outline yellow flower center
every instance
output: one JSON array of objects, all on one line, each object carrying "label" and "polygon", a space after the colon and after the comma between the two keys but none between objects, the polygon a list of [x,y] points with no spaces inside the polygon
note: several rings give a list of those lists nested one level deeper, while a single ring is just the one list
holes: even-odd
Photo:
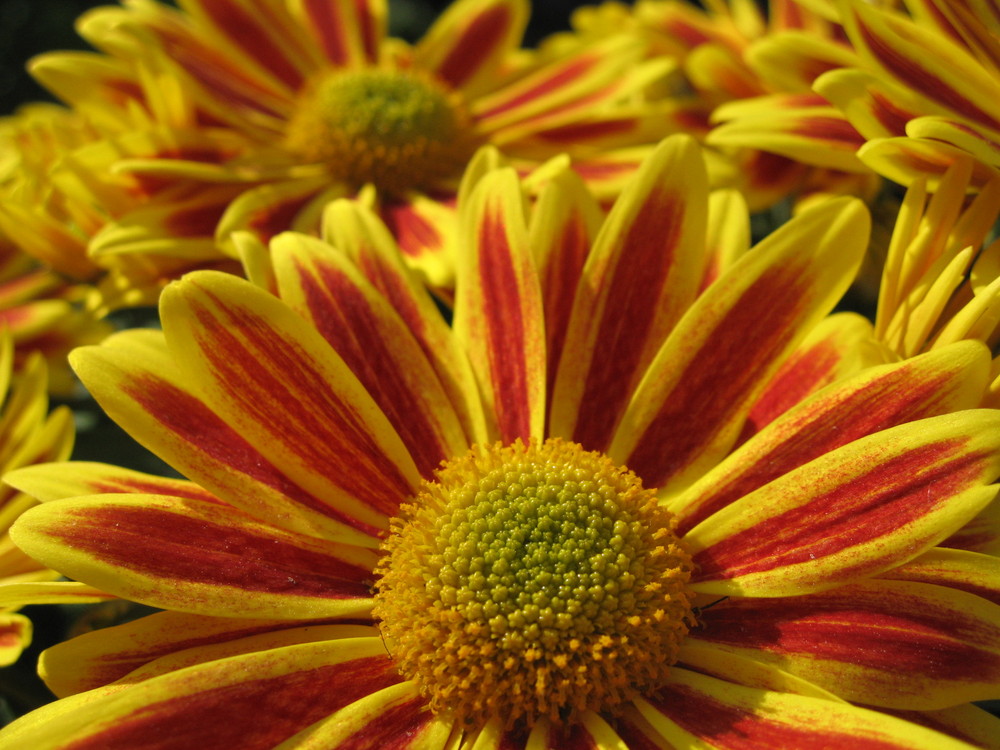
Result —
[{"label": "yellow flower center", "polygon": [[358,186],[371,182],[383,190],[399,192],[414,188],[427,189],[460,174],[477,144],[469,115],[460,96],[431,79],[413,72],[382,70],[332,71],[306,87],[287,126],[286,146],[307,161],[326,163],[336,177]]},{"label": "yellow flower center", "polygon": [[690,558],[673,532],[675,521],[634,473],[615,465],[605,456],[553,438],[541,444],[476,446],[465,456],[448,462],[394,521],[379,564],[374,612],[392,657],[405,678],[414,680],[435,712],[452,714],[469,726],[478,726],[497,715],[510,726],[521,719],[531,726],[540,717],[568,723],[587,710],[614,710],[630,699],[662,684],[691,623]]}]

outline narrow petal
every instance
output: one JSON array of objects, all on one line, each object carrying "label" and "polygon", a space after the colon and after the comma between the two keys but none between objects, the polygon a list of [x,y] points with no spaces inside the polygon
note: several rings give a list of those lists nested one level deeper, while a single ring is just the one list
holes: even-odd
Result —
[{"label": "narrow petal", "polygon": [[841,69],[828,72],[816,80],[814,87],[816,91],[838,108],[855,128],[868,139],[905,136],[906,124],[912,119],[925,113],[921,99],[915,96],[906,88],[881,79],[872,73],[862,69]]},{"label": "narrow petal", "polygon": [[668,685],[651,697],[635,701],[639,712],[674,747],[706,746],[723,750],[753,747],[820,748],[849,747],[859,750],[918,750],[968,750],[968,746],[937,732],[870,710],[810,697],[779,693],[740,686],[676,668]]},{"label": "narrow petal", "polygon": [[712,191],[709,200],[709,215],[706,240],[708,260],[699,291],[703,291],[750,249],[751,241],[750,217],[746,200],[739,191],[732,189]]},{"label": "narrow petal", "polygon": [[[374,546],[385,521],[383,516],[335,491],[310,491],[297,482],[266,455],[249,443],[240,431],[218,416],[182,377],[159,332],[131,330],[105,340],[100,347],[84,347],[73,352],[71,358],[74,369],[105,411],[147,448],[220,499],[292,531]],[[189,494],[189,490],[181,490],[180,497]]]},{"label": "narrow petal", "polygon": [[[923,139],[901,137],[871,140],[859,149],[858,158],[873,170],[893,181],[906,185],[921,178],[927,178],[928,189],[934,190],[942,176],[952,164],[969,159],[968,153],[949,144]],[[995,177],[995,171],[986,165],[975,163],[971,184],[981,187]]]},{"label": "narrow petal", "polygon": [[774,421],[678,497],[670,499],[669,506],[679,521],[679,533],[685,533],[711,514],[802,465],[866,435],[908,422],[977,406],[986,387],[989,367],[989,352],[977,342],[965,342],[900,363],[867,369],[854,377],[821,391]]},{"label": "narrow petal", "polygon": [[[174,612],[160,612],[121,625],[95,630],[52,646],[41,654],[39,661],[39,672],[50,689],[60,698],[112,683],[146,665],[174,654],[190,654],[192,649],[210,654],[190,661],[188,666],[255,650],[263,650],[258,642],[233,649],[231,644],[263,634],[278,634],[300,628],[304,623],[285,620],[262,620],[239,618],[220,618]],[[315,634],[309,641],[327,640],[338,637],[374,636],[355,625],[336,625],[331,628],[318,626],[313,621],[307,629]],[[220,646],[231,646],[226,652]]]},{"label": "narrow petal", "polygon": [[376,558],[374,552],[281,531],[266,526],[232,508],[190,500],[152,495],[100,495],[49,502],[25,513],[11,531],[12,538],[32,556],[68,576],[127,599],[166,609],[200,614],[255,618],[319,618],[365,614],[371,605],[368,580]]},{"label": "narrow petal", "polygon": [[[756,246],[699,297],[663,344],[633,396],[609,451],[613,459],[637,472],[647,486],[662,487],[686,483],[715,463],[732,445],[754,400],[788,352],[827,314],[852,281],[867,243],[869,220],[863,205],[851,199],[833,199],[800,214]],[[813,249],[803,254],[803,245]]]},{"label": "narrow petal", "polygon": [[484,414],[472,368],[453,333],[426,289],[404,265],[398,246],[386,227],[373,213],[354,201],[334,201],[327,209],[324,221],[324,236],[333,246],[349,255],[357,267],[392,306],[405,322],[408,329],[417,339],[436,372],[465,428],[470,444],[487,440]]},{"label": "narrow petal", "polygon": [[395,750],[426,750],[444,748],[452,731],[453,719],[438,717],[426,709],[426,703],[412,682],[404,682],[384,689],[360,699],[325,718],[278,746],[275,750],[327,750],[332,747],[341,750],[366,750],[378,748],[391,748]]},{"label": "narrow petal", "polygon": [[574,172],[565,170],[554,177],[541,191],[531,215],[529,227],[529,245],[534,252],[539,274],[544,311],[547,360],[547,393],[552,393],[556,371],[563,349],[575,294],[586,259],[603,217],[598,206]]},{"label": "narrow petal", "polygon": [[4,475],[4,482],[13,486],[43,502],[91,494],[124,493],[158,494],[189,498],[209,502],[221,502],[194,482],[148,474],[119,466],[94,462],[77,461],[27,466]]},{"label": "narrow petal", "polygon": [[986,508],[964,526],[940,544],[944,547],[960,549],[994,556],[1000,554],[1000,498],[989,504]]},{"label": "narrow petal", "polygon": [[918,711],[896,710],[890,713],[907,721],[924,726],[955,738],[977,748],[986,748],[990,750],[1000,750],[1000,719],[987,711],[972,704],[965,704],[935,711]]},{"label": "narrow petal", "polygon": [[387,8],[384,0],[353,0],[349,2],[330,2],[326,0],[293,0],[290,10],[318,41],[327,59],[335,65],[350,68],[376,63],[380,44],[384,39],[387,20]]},{"label": "narrow petal", "polygon": [[437,77],[469,96],[473,96],[494,86],[497,74],[506,57],[519,46],[528,16],[528,4],[522,0],[459,0],[450,5],[421,39],[414,52],[414,64],[420,68],[434,72]]},{"label": "narrow petal", "polygon": [[449,198],[412,193],[402,199],[383,197],[378,206],[379,215],[394,237],[408,265],[424,277],[431,288],[441,290],[453,288],[455,275],[455,208]]},{"label": "narrow petal", "polygon": [[707,178],[700,152],[688,136],[667,139],[645,163],[605,221],[586,262],[574,301],[552,399],[550,432],[576,440],[589,450],[604,450],[620,420],[628,400],[659,347],[695,297],[705,266]]},{"label": "narrow petal", "polygon": [[964,550],[937,547],[929,550],[918,557],[881,575],[884,579],[923,582],[945,586],[975,594],[1000,606],[1000,566],[995,556],[972,552]]},{"label": "narrow petal", "polygon": [[439,380],[416,339],[389,303],[366,279],[346,256],[327,243],[302,235],[286,233],[275,239],[270,246],[281,298],[314,326],[344,361],[381,409],[402,439],[422,476],[429,479],[443,460],[462,453],[468,446],[463,429]]},{"label": "narrow petal", "polygon": [[525,440],[541,438],[544,428],[545,388],[545,345],[542,304],[538,278],[530,252],[522,195],[514,171],[506,169],[488,174],[479,182],[462,214],[463,245],[468,249],[459,258],[454,325],[455,333],[468,351],[486,403],[495,417],[500,439],[507,443],[519,438]]},{"label": "narrow petal", "polygon": [[399,437],[364,388],[321,336],[283,303],[249,283],[223,273],[195,272],[167,288],[161,298],[161,318],[167,343],[179,367],[190,373],[212,410],[297,481],[321,496],[360,499],[373,510],[392,517],[401,502],[413,494],[420,477]]},{"label": "narrow petal", "polygon": [[987,410],[970,410],[912,422],[863,437],[807,463],[734,502],[704,520],[686,535],[697,571],[692,581],[699,592],[727,595],[784,596],[822,590],[889,570],[939,543],[982,510],[995,497],[998,488],[990,485],[1000,472],[1000,417]]},{"label": "narrow petal", "polygon": [[[90,693],[68,699],[68,706],[61,701],[26,716],[0,732],[0,741],[11,747],[51,748],[72,746],[77,750],[131,750],[148,742],[151,737],[161,738],[163,748],[238,747],[242,750],[270,750],[309,725],[351,703],[399,681],[398,677],[378,638],[351,638],[317,643],[310,643],[243,655],[195,666],[114,690],[101,689],[89,701]],[[267,721],[248,721],[251,716],[265,716]]]},{"label": "narrow petal", "polygon": [[974,595],[942,586],[909,582],[872,580],[809,596],[768,599],[729,598],[701,612],[702,625],[690,633],[689,638],[735,654],[770,663],[855,703],[894,708],[930,710],[996,697],[1000,663],[1000,607]]},{"label": "narrow petal", "polygon": [[81,583],[65,581],[43,580],[7,583],[0,585],[0,608],[17,607],[44,604],[90,604],[116,599],[114,595]]},{"label": "narrow petal", "polygon": [[270,182],[243,192],[229,203],[222,214],[215,229],[215,236],[221,242],[227,241],[232,233],[238,231],[250,231],[264,243],[281,232],[287,230],[313,232],[319,223],[323,207],[331,200],[344,197],[348,194],[348,187],[335,181],[327,174],[316,177]]},{"label": "narrow petal", "polygon": [[[547,719],[535,725],[528,737],[524,746],[525,750],[630,750],[631,746],[626,743],[604,719],[592,712],[587,712],[576,722],[568,726],[554,726]],[[505,745],[499,747],[506,750]]]}]

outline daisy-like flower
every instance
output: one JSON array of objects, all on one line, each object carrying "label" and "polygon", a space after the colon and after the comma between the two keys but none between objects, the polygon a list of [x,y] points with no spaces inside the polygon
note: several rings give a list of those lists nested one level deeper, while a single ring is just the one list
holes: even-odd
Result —
[{"label": "daisy-like flower", "polygon": [[[0,400],[4,404],[0,416],[0,467],[8,471],[32,464],[64,460],[70,456],[74,435],[72,415],[67,407],[60,407],[49,413],[45,361],[37,352],[21,367],[14,371],[15,350],[12,337],[5,332],[0,339]],[[32,498],[5,485],[0,487],[0,666],[6,666],[14,662],[31,640],[32,631],[30,620],[15,611],[25,604],[40,601],[39,596],[59,574],[46,568],[25,554],[12,543],[8,531],[19,515],[37,502]],[[28,597],[20,595],[29,590],[32,595]],[[43,598],[47,601],[54,601],[53,597]]]},{"label": "daisy-like flower", "polygon": [[784,0],[769,3],[766,15],[756,3],[742,0],[711,0],[704,5],[682,0],[639,0],[630,10],[614,2],[579,9],[573,16],[574,25],[587,39],[609,34],[609,29],[628,28],[648,44],[651,56],[677,60],[677,71],[670,87],[651,94],[653,102],[669,105],[662,115],[679,131],[691,133],[711,147],[707,152],[713,185],[740,188],[753,210],[762,210],[789,196],[799,199],[832,194],[853,194],[870,199],[881,182],[854,154],[864,140],[837,109],[811,89],[814,80],[823,72],[855,63],[858,57],[843,39],[843,29],[815,4]]},{"label": "daisy-like flower", "polygon": [[910,15],[876,7],[858,0],[841,3],[844,27],[860,57],[860,65],[826,73],[816,81],[816,90],[840,108],[867,142],[858,152],[858,157],[876,172],[904,185],[924,176],[932,190],[949,165],[962,158],[972,158],[977,164],[974,183],[980,186],[996,174],[1000,161],[1000,6],[993,0],[906,0]]},{"label": "daisy-like flower", "polygon": [[[385,0],[192,0],[179,10],[152,1],[97,9],[81,18],[79,32],[105,54],[53,53],[32,62],[33,75],[75,109],[102,123],[126,117],[138,124],[117,136],[91,165],[90,177],[128,175],[155,190],[148,205],[115,217],[91,242],[91,254],[171,253],[171,238],[185,238],[177,251],[224,257],[230,232],[246,228],[266,239],[282,229],[313,230],[325,203],[374,185],[374,201],[407,254],[435,286],[453,284],[453,200],[463,169],[478,146],[490,142],[526,168],[566,152],[608,197],[665,131],[661,126],[652,139],[636,93],[666,70],[666,62],[642,61],[642,49],[631,37],[609,39],[550,61],[518,49],[529,10],[527,0],[460,0],[448,8],[415,46],[387,36]],[[645,147],[622,154],[613,165],[605,154],[595,168],[588,170],[588,159],[613,145]]]},{"label": "daisy-like flower", "polygon": [[996,736],[997,721],[966,702],[996,696],[1000,687],[1000,620],[994,557],[937,547],[992,502],[1000,466],[1000,413],[976,407],[988,382],[989,354],[980,342],[961,342],[902,362],[865,370],[807,398],[735,449],[750,407],[784,358],[822,321],[849,284],[866,246],[868,214],[854,199],[836,199],[805,212],[749,251],[746,211],[732,194],[709,200],[705,166],[693,140],[679,136],[660,145],[602,223],[594,200],[570,171],[553,177],[527,219],[523,193],[511,169],[487,172],[458,209],[467,252],[459,263],[453,328],[446,323],[374,214],[347,200],[330,205],[326,218],[338,248],[304,235],[284,233],[271,242],[274,293],[231,275],[199,271],[168,287],[161,298],[162,332],[129,330],[74,355],[75,368],[111,416],[189,479],[171,481],[99,464],[61,464],[16,472],[6,480],[46,501],[13,528],[18,545],[71,578],[165,611],[58,645],[42,656],[41,671],[60,699],[0,731],[0,744],[38,748],[212,747],[217,748],[649,748],[701,746],[967,748]]}]

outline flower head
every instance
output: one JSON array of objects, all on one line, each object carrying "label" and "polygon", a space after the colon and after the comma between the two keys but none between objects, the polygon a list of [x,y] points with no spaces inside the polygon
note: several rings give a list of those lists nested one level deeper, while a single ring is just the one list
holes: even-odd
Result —
[{"label": "flower head", "polygon": [[[0,734],[6,743],[131,747],[159,733],[214,747],[334,746],[639,747],[700,741],[723,747],[736,734],[749,743],[789,746],[874,741],[890,747],[965,747],[985,730],[965,702],[995,696],[1000,678],[1000,619],[991,556],[938,548],[993,501],[1000,467],[1000,415],[977,407],[985,389],[990,356],[981,342],[964,342],[847,377],[789,407],[751,437],[743,434],[749,412],[783,361],[820,325],[851,281],[867,242],[868,216],[857,200],[836,199],[804,212],[751,250],[738,199],[709,200],[705,167],[694,141],[681,136],[661,144],[603,222],[592,197],[569,170],[553,177],[530,212],[512,170],[487,171],[459,206],[462,236],[470,249],[458,267],[453,327],[445,321],[374,214],[347,200],[328,208],[338,250],[316,238],[286,232],[271,242],[273,292],[229,275],[199,271],[168,287],[161,299],[163,332],[129,331],[73,355],[81,377],[114,419],[189,478],[169,481],[99,464],[61,464],[15,472],[8,481],[50,502],[26,514],[14,529],[18,545],[73,579],[166,611],[59,645],[43,655],[42,672],[57,695],[85,693],[24,717]],[[913,723],[889,715],[905,709]]]},{"label": "flower head", "polygon": [[[175,9],[152,1],[98,9],[81,18],[79,30],[102,54],[56,53],[42,56],[31,64],[34,75],[75,109],[100,123],[121,123],[86,174],[98,183],[108,175],[137,181],[148,202],[128,212],[114,214],[91,244],[91,252],[105,257],[154,253],[188,261],[187,267],[237,256],[228,241],[233,230],[249,230],[265,240],[286,229],[314,232],[323,206],[331,199],[356,196],[367,185],[361,199],[376,204],[410,258],[434,286],[450,287],[453,281],[453,207],[459,180],[476,147],[489,142],[526,169],[567,152],[585,173],[598,148],[641,147],[622,156],[614,170],[603,161],[589,173],[593,187],[604,185],[607,198],[653,143],[635,94],[664,71],[664,63],[641,61],[642,49],[628,38],[610,39],[549,60],[518,49],[529,11],[526,0],[460,0],[449,7],[414,46],[388,36],[385,0],[307,2],[200,0]],[[168,238],[185,238],[173,249]]]}]

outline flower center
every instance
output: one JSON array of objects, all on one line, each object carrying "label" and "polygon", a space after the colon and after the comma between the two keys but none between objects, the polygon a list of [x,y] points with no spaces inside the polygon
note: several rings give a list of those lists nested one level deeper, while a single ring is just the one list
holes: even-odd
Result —
[{"label": "flower center", "polygon": [[555,438],[541,444],[476,446],[465,456],[448,462],[394,521],[379,566],[374,612],[401,675],[415,681],[435,712],[453,714],[468,726],[478,726],[497,715],[511,725],[522,719],[530,726],[540,717],[568,723],[587,710],[614,710],[630,699],[662,684],[691,622],[690,558],[673,532],[674,520],[633,473],[613,464],[607,457]]},{"label": "flower center", "polygon": [[287,126],[286,146],[309,162],[326,162],[337,177],[358,186],[371,182],[381,189],[398,192],[413,188],[428,189],[460,174],[477,144],[469,115],[460,96],[427,77],[408,71],[363,70],[359,71],[336,71],[321,77],[306,87]]}]

